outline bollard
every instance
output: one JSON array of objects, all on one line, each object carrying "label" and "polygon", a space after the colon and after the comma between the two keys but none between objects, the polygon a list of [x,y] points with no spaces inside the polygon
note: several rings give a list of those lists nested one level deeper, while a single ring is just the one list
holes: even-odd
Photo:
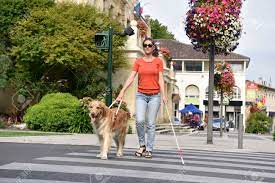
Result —
[{"label": "bollard", "polygon": [[243,149],[243,114],[239,114],[239,122],[238,137],[238,149]]}]

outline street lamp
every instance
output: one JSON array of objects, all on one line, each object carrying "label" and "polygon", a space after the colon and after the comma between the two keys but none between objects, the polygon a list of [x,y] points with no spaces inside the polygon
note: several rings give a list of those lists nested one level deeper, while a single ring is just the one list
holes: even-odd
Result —
[{"label": "street lamp", "polygon": [[108,51],[108,67],[107,84],[108,88],[106,97],[105,100],[107,101],[105,101],[108,106],[111,105],[112,101],[112,45],[113,35],[126,36],[131,36],[135,34],[133,29],[130,27],[125,28],[123,33],[114,33],[112,27],[109,27],[108,31],[105,31],[100,33],[96,33],[94,39],[95,44],[97,48],[101,50]]}]

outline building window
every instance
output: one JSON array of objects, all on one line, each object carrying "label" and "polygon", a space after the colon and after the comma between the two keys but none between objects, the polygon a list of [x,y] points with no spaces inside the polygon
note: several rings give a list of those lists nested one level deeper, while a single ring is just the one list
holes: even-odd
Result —
[{"label": "building window", "polygon": [[174,70],[177,71],[182,71],[182,63],[184,62],[177,60],[172,62],[174,62]]},{"label": "building window", "polygon": [[194,61],[186,61],[184,62],[185,70],[185,71],[190,72],[197,72],[202,71],[202,62]]},{"label": "building window", "polygon": [[239,87],[234,87],[233,90],[233,99],[241,99],[241,91]]},{"label": "building window", "polygon": [[232,63],[229,62],[230,65],[233,71],[233,72],[237,73],[238,72],[244,72],[244,68],[242,67],[244,67],[243,63],[238,62],[236,63],[230,62]]},{"label": "building window", "polygon": [[190,85],[186,87],[186,89],[185,94],[186,98],[199,98],[199,88],[197,86],[193,85]]}]

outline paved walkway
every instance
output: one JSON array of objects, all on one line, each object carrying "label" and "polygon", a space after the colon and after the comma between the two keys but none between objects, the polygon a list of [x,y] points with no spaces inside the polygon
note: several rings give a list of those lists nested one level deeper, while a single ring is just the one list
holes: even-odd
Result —
[{"label": "paved walkway", "polygon": [[[238,149],[238,144],[237,133],[227,133],[223,138],[219,137],[219,132],[214,132],[213,140],[214,144],[206,144],[206,132],[200,132],[187,135],[179,135],[178,139],[180,146],[183,150],[186,149],[211,150],[217,151],[236,152],[260,152],[275,153],[275,143],[270,136],[244,134],[244,149]],[[14,137],[0,137],[0,142],[7,142],[30,143],[55,144],[84,145],[99,145],[97,137],[95,134],[75,134],[71,135],[36,136]],[[175,140],[173,135],[156,135],[155,149],[172,150],[176,150],[176,145]],[[126,138],[125,148],[138,148],[137,134],[128,134]]]}]

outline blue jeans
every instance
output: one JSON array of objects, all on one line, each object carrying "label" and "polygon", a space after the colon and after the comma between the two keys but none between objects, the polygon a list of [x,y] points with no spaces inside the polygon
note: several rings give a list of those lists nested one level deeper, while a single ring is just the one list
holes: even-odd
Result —
[{"label": "blue jeans", "polygon": [[146,150],[151,151],[153,150],[153,148],[155,137],[155,123],[158,111],[160,106],[161,100],[161,98],[160,93],[153,95],[148,95],[138,92],[136,94],[136,126],[138,138],[140,146],[145,145],[145,130],[144,125],[145,127],[145,122],[147,122],[147,141]]}]

